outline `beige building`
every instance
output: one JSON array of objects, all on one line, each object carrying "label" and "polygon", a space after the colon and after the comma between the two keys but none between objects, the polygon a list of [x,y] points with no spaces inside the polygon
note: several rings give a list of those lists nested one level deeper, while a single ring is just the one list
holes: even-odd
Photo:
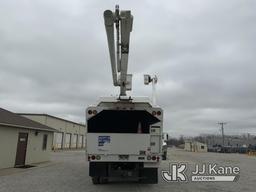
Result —
[{"label": "beige building", "polygon": [[55,130],[51,128],[16,114],[1,108],[0,109],[0,169],[4,168],[17,167],[21,167],[27,165],[32,164],[49,161],[52,143],[53,133]]},{"label": "beige building", "polygon": [[86,130],[86,129],[85,125],[74,122],[57,117],[46,114],[42,114],[22,113],[18,113],[18,114],[37,122],[57,130],[54,134],[53,141],[52,149],[56,150],[57,149],[74,149],[85,148]]},{"label": "beige building", "polygon": [[194,152],[207,152],[207,146],[206,144],[195,141],[185,141],[185,145],[184,149],[187,151]]}]

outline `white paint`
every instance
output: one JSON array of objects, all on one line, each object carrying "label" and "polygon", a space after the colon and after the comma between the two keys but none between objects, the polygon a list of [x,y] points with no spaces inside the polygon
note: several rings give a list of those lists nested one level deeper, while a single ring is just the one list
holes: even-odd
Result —
[{"label": "white paint", "polygon": [[[150,147],[150,134],[132,134],[124,133],[126,134],[112,133],[88,133],[87,139],[87,143],[91,144],[87,146],[87,152],[90,154],[134,154],[139,155],[140,150],[141,151],[147,151],[147,148]],[[100,136],[110,136],[110,143],[107,144],[103,146],[99,146],[98,143],[98,137]]]}]

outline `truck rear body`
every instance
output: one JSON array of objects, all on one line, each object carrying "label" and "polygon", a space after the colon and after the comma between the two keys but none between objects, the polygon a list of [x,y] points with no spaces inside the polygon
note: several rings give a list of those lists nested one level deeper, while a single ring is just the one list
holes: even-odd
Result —
[{"label": "truck rear body", "polygon": [[[87,159],[94,166],[100,165],[115,166],[114,164],[127,166],[127,164],[132,163],[134,168],[139,167],[139,169],[147,168],[157,168],[161,160],[162,150],[162,123],[163,113],[161,108],[151,106],[150,102],[141,100],[137,101],[136,99],[125,101],[118,101],[118,99],[112,100],[115,98],[106,98],[101,100],[101,101],[98,105],[89,107],[86,111],[87,117]],[[96,173],[90,173],[92,177]]]}]

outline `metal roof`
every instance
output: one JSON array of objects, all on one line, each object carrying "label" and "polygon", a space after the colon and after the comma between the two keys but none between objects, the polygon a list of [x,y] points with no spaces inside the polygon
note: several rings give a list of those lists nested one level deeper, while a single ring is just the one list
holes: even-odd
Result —
[{"label": "metal roof", "polygon": [[39,123],[31,120],[29,119],[12,112],[9,111],[2,108],[0,108],[0,125],[11,127],[21,128],[28,129],[40,130],[49,131],[51,132],[58,131],[54,129]]},{"label": "metal roof", "polygon": [[84,124],[75,122],[68,120],[58,117],[47,114],[41,113],[15,113],[19,115],[20,115],[24,116],[22,115],[27,116],[25,115],[30,116],[44,116],[53,118],[57,119],[71,123],[76,124],[80,126],[87,126]]}]

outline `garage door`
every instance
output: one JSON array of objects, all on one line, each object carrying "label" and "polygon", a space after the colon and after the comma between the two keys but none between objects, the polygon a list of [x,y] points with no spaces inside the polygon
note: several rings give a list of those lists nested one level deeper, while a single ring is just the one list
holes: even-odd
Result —
[{"label": "garage door", "polygon": [[78,140],[78,134],[74,134],[73,137],[72,144],[72,148],[77,148]]},{"label": "garage door", "polygon": [[70,133],[66,133],[65,136],[65,148],[70,148],[71,146],[71,134]]},{"label": "garage door", "polygon": [[63,133],[56,133],[55,136],[56,137],[55,140],[55,148],[60,149],[63,147]]},{"label": "garage door", "polygon": [[78,148],[82,148],[83,142],[83,135],[79,135],[78,144]]}]

